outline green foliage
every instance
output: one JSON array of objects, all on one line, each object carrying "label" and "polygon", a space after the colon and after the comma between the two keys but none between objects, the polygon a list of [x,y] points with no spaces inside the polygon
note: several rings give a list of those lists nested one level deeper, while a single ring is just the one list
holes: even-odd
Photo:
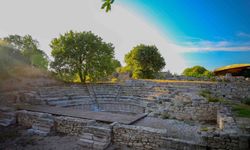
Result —
[{"label": "green foliage", "polygon": [[216,97],[209,96],[208,99],[209,102],[220,102],[220,98],[216,98]]},{"label": "green foliage", "polygon": [[250,98],[248,98],[250,97],[246,98],[240,101],[244,104],[249,105],[250,105]]},{"label": "green foliage", "polygon": [[234,105],[232,109],[234,113],[237,113],[235,114],[239,117],[245,117],[250,118],[250,106],[249,105],[241,104],[236,104],[238,105]]},{"label": "green foliage", "polygon": [[17,35],[9,35],[9,36],[4,38],[3,40],[14,48],[20,51],[24,57],[28,60],[28,63],[34,66],[39,68],[46,69],[48,68],[48,58],[46,54],[41,50],[38,49],[38,45],[39,45],[38,41],[34,40],[30,35],[21,36]]},{"label": "green foliage", "polygon": [[159,52],[156,46],[149,46],[141,44],[133,48],[129,53],[125,55],[125,61],[127,65],[126,68],[126,70],[128,70],[132,72],[132,77],[136,79],[142,78],[145,79],[150,79],[154,78],[156,73],[157,73],[164,68],[165,64],[165,60],[164,59]]},{"label": "green foliage", "polygon": [[121,64],[120,61],[116,60],[118,59],[113,59],[112,62],[113,66],[112,64],[112,67],[117,70],[119,68],[121,68]]},{"label": "green foliage", "polygon": [[210,129],[207,127],[204,127],[200,128],[200,131],[206,132]]},{"label": "green foliage", "polygon": [[213,72],[206,70],[203,74],[203,76],[210,78],[213,78],[214,76]]},{"label": "green foliage", "polygon": [[114,59],[114,46],[110,43],[106,43],[99,37],[91,32],[76,32],[70,31],[59,37],[52,40],[51,45],[52,51],[52,55],[54,58],[54,60],[51,64],[51,69],[52,67],[58,76],[62,79],[70,79],[69,81],[75,80],[77,75],[82,83],[87,81],[85,80],[94,81],[103,79],[110,75],[115,71],[116,67],[120,66],[120,63]]},{"label": "green foliage", "polygon": [[169,119],[170,115],[166,112],[162,112],[164,113],[161,113],[161,118],[164,119]]},{"label": "green foliage", "polygon": [[20,51],[14,48],[8,46],[0,45],[0,75],[1,79],[3,79],[9,76],[10,73],[12,68],[15,66],[28,63],[27,62],[27,59],[24,57]]},{"label": "green foliage", "polygon": [[35,65],[34,66],[39,68],[44,69],[46,70],[48,67],[48,62],[49,64],[48,59],[48,58],[46,54],[40,50],[38,50],[38,51],[31,55],[30,58],[31,64]]},{"label": "green foliage", "polygon": [[211,91],[207,90],[203,90],[199,92],[201,93],[199,95],[204,97],[208,97],[212,94]]},{"label": "green foliage", "polygon": [[111,11],[111,5],[113,4],[114,0],[103,0],[103,5],[102,3],[101,9],[105,9],[106,13],[107,12]]},{"label": "green foliage", "polygon": [[208,100],[208,102],[220,102],[225,101],[221,98],[219,98],[212,96],[212,92],[208,90],[203,90],[198,94],[201,96],[202,96]]},{"label": "green foliage", "polygon": [[214,76],[212,72],[209,71],[205,68],[201,66],[193,66],[195,67],[187,68],[185,69],[182,74],[186,76],[195,77],[206,77],[210,78]]}]

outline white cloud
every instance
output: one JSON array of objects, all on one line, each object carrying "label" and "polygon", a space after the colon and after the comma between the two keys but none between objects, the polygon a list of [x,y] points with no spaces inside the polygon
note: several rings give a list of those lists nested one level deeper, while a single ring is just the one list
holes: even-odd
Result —
[{"label": "white cloud", "polygon": [[72,1],[64,0],[42,0],[38,1],[30,0],[5,0],[0,4],[5,7],[0,8],[1,20],[0,29],[4,30],[0,32],[1,36],[6,36],[9,34],[19,34],[21,35],[30,34],[39,41],[42,49],[46,51],[46,53],[50,54],[49,42],[60,34],[62,34],[70,30],[79,31],[88,31],[90,30],[100,36],[106,41],[114,44],[117,58],[121,61],[123,61],[124,55],[128,52],[135,46],[140,43],[149,44],[155,44],[163,55],[167,63],[166,70],[179,73],[186,67],[184,59],[178,53],[182,51],[182,47],[176,45],[169,39],[161,34],[157,27],[151,24],[144,19],[123,6],[119,5],[116,3],[113,5],[111,13],[106,13],[102,10],[100,10],[101,2],[100,0],[76,0]]},{"label": "white cloud", "polygon": [[237,36],[241,37],[250,38],[250,34],[243,32],[239,32],[238,31]]},{"label": "white cloud", "polygon": [[205,51],[250,51],[250,42],[239,43],[235,43],[227,41],[220,41],[216,42],[208,41],[201,41],[197,42],[188,42],[187,46],[185,48],[185,52]]}]

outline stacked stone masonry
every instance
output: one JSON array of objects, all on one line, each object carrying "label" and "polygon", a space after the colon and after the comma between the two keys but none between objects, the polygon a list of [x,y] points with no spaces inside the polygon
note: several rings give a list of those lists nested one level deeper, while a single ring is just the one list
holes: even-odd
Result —
[{"label": "stacked stone masonry", "polygon": [[[34,131],[34,126],[42,127],[46,124],[42,124],[44,117],[48,118],[44,121],[49,124],[51,130],[47,130],[50,132],[54,131],[58,132],[65,133],[72,135],[79,135],[79,145],[85,148],[94,149],[104,149],[112,143],[121,147],[125,147],[128,149],[171,149],[175,150],[184,149],[191,150],[195,149],[200,150],[204,150],[208,148],[213,149],[230,149],[235,150],[240,149],[244,150],[249,148],[249,144],[247,139],[250,139],[250,137],[240,136],[240,134],[221,131],[201,134],[202,141],[194,141],[191,139],[187,139],[177,138],[172,136],[167,129],[158,129],[147,127],[138,126],[132,125],[123,125],[118,123],[114,123],[110,125],[98,124],[93,120],[81,119],[69,117],[59,117],[44,113],[33,112],[27,111],[17,111],[17,119],[19,124],[24,126],[29,127]],[[48,135],[41,132],[37,132],[43,135]],[[36,130],[45,131],[38,128]]]},{"label": "stacked stone masonry", "polygon": [[156,118],[168,117],[164,119],[174,119],[183,121],[212,122],[217,123],[212,131],[195,131],[194,135],[197,139],[181,138],[179,135],[174,137],[169,128],[162,129],[132,125],[125,125],[117,123],[103,125],[94,120],[74,118],[75,117],[59,116],[43,113],[22,110],[15,113],[11,110],[0,110],[0,124],[4,124],[2,120],[7,119],[12,123],[16,123],[30,128],[30,132],[46,135],[52,132],[58,132],[79,136],[79,145],[86,148],[93,149],[105,149],[111,144],[118,145],[127,149],[169,149],[173,150],[184,149],[188,150],[195,149],[199,150],[212,149],[230,149],[234,150],[238,149],[246,150],[250,148],[249,135],[242,134],[235,121],[230,109],[218,103],[209,102],[204,98],[198,95],[201,90],[210,90],[214,96],[228,99],[236,101],[240,101],[240,99],[250,97],[250,88],[249,83],[225,82],[214,82],[204,83],[182,82],[174,83],[170,82],[166,83],[158,83],[150,81],[138,80],[134,81],[130,80],[123,84],[98,84],[54,86],[28,90],[21,90],[13,92],[7,92],[0,95],[0,100],[7,99],[13,102],[24,102],[30,104],[34,104],[47,105],[59,107],[66,107],[74,109],[80,109],[83,111],[104,111],[116,113],[129,113],[133,114],[148,113],[148,116]]}]

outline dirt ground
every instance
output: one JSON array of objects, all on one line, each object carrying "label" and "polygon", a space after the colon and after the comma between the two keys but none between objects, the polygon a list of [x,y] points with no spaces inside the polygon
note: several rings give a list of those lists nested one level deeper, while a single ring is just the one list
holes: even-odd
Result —
[{"label": "dirt ground", "polygon": [[54,134],[44,137],[36,135],[30,135],[24,127],[16,126],[12,126],[10,127],[0,127],[0,150],[77,150],[81,149],[77,144],[79,137],[75,136],[73,136]]}]

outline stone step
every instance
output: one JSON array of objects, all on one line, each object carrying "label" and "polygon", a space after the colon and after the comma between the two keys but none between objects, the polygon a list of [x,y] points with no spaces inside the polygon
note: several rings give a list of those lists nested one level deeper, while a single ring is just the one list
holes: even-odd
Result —
[{"label": "stone step", "polygon": [[36,134],[42,136],[46,136],[50,133],[45,131],[39,130],[38,130],[31,128],[32,129],[28,129],[28,133],[32,134]]},{"label": "stone step", "polygon": [[85,89],[67,89],[55,90],[51,89],[53,90],[40,90],[39,93],[41,94],[45,94],[50,93],[51,94],[56,93],[54,94],[60,93],[64,93],[62,92],[69,93],[84,93],[88,91]]},{"label": "stone step", "polygon": [[47,97],[49,98],[44,98],[44,100],[50,102],[51,101],[55,101],[68,100],[70,98],[66,97]]},{"label": "stone step", "polygon": [[93,149],[96,150],[102,150],[106,149],[109,145],[111,143],[105,142],[106,143],[95,141],[94,141],[93,145]]},{"label": "stone step", "polygon": [[108,98],[98,98],[100,97],[96,98],[96,99],[99,103],[99,101],[115,101],[117,99],[114,97],[110,98],[112,97]]},{"label": "stone step", "polygon": [[66,100],[62,101],[58,101],[48,102],[48,105],[56,106],[67,107],[65,106],[70,106],[81,105],[86,104],[86,101],[82,100]]},{"label": "stone step", "polygon": [[93,134],[89,133],[84,133],[80,135],[80,139],[84,139],[93,140]]},{"label": "stone step", "polygon": [[92,99],[88,96],[74,96],[70,97],[60,97],[46,98],[45,100],[49,102],[56,101],[69,100],[69,101],[72,100],[90,100]]},{"label": "stone step", "polygon": [[76,143],[80,146],[86,148],[93,149],[93,145],[94,141],[93,140],[83,139],[78,139],[80,140]]},{"label": "stone step", "polygon": [[9,112],[14,111],[14,108],[2,106],[0,106],[0,112]]},{"label": "stone step", "polygon": [[44,132],[48,132],[49,133],[51,129],[50,127],[44,127],[38,124],[34,124],[33,126],[32,124],[32,129],[37,130],[43,131]]},{"label": "stone step", "polygon": [[96,150],[103,150],[107,148],[110,144],[110,141],[106,142],[101,142],[93,140],[80,138],[78,142],[77,143],[78,145],[84,148],[86,148]]},{"label": "stone step", "polygon": [[38,126],[42,128],[51,128],[53,126],[53,122],[41,122],[39,121],[35,123],[32,125]]},{"label": "stone step", "polygon": [[0,119],[3,118],[7,118],[12,119],[10,118],[15,118],[15,112],[0,112]]},{"label": "stone step", "polygon": [[81,99],[83,98],[79,99],[56,99],[47,101],[46,99],[47,103],[52,104],[64,103],[68,102],[69,103],[80,102],[93,101],[89,98]]},{"label": "stone step", "polygon": [[51,98],[64,97],[64,96],[67,97],[73,97],[76,96],[74,97],[81,96],[89,96],[89,94],[87,93],[81,93],[83,92],[79,93],[70,93],[66,94],[65,92],[60,92],[62,93],[54,94],[47,93],[45,94],[40,94],[40,97],[45,99],[46,98]]},{"label": "stone step", "polygon": [[9,108],[5,107],[5,108],[2,107],[0,114],[0,125],[3,126],[8,126],[16,123],[16,119],[15,114],[16,116],[15,112],[9,112],[13,109]]},{"label": "stone step", "polygon": [[116,93],[111,94],[107,94],[107,93],[102,94],[98,93],[100,94],[96,94],[96,97],[101,97],[99,98],[105,97],[103,98],[108,97],[113,97],[111,98],[116,97]]},{"label": "stone step", "polygon": [[111,128],[108,126],[98,126],[94,125],[92,126],[88,126],[85,128],[84,128],[83,132],[80,136],[79,145],[86,148],[97,150],[103,150],[107,148],[110,144],[111,140]]},{"label": "stone step", "polygon": [[0,126],[8,127],[6,126],[8,126],[16,123],[16,119],[14,118],[12,119],[0,119]]},{"label": "stone step", "polygon": [[43,117],[39,118],[38,119],[37,118],[38,122],[48,124],[53,124],[53,119],[49,118],[41,118]]},{"label": "stone step", "polygon": [[83,132],[86,133],[96,134],[95,133],[101,134],[105,136],[106,135],[110,135],[111,131],[111,129],[106,127],[98,126],[87,126],[84,130]]},{"label": "stone step", "polygon": [[28,130],[29,133],[36,134],[43,136],[45,136],[49,134],[54,124],[54,121],[52,119],[48,118],[38,118],[37,122],[32,125],[32,128]]}]

